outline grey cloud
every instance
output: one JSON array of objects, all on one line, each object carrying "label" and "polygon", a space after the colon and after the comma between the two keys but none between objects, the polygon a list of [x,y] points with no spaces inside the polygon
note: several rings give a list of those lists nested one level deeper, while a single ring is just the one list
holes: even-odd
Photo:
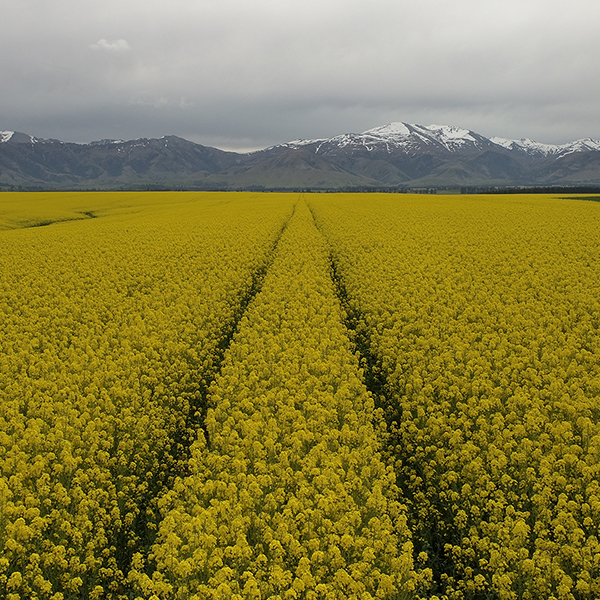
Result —
[{"label": "grey cloud", "polygon": [[489,136],[528,137],[555,144],[586,136],[600,138],[600,108],[596,100],[600,92],[600,41],[595,31],[600,15],[597,0],[573,0],[567,4],[557,0],[400,0],[306,0],[302,3],[277,0],[131,0],[127,1],[27,0],[18,3],[0,0],[5,22],[0,43],[0,81],[4,82],[0,103],[0,129],[18,129],[42,136],[84,141],[108,137],[141,137],[173,133],[204,144],[233,148],[256,148],[300,137],[328,136],[348,131],[359,131],[395,120],[462,125]]},{"label": "grey cloud", "polygon": [[110,41],[102,37],[97,43],[89,45],[91,46],[89,47],[95,50],[99,50],[111,52],[125,52],[131,50],[129,43],[123,39],[119,39]]}]

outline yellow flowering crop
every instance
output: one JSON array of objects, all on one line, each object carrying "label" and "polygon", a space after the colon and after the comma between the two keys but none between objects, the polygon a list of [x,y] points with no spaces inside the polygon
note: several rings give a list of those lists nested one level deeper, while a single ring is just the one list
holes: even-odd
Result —
[{"label": "yellow flowering crop", "polygon": [[[252,201],[249,194],[226,199],[218,195],[179,194],[144,197],[127,194],[96,194],[85,208],[107,210],[103,217],[3,231],[0,237],[0,583],[0,596],[10,592],[25,598],[49,598],[55,592],[68,598],[120,596],[133,553],[152,544],[159,519],[158,498],[176,477],[188,470],[186,448],[196,435],[203,416],[205,388],[214,376],[219,347],[238,316],[241,302],[253,285],[253,274],[262,267],[294,204],[288,197],[268,197]],[[56,194],[48,198],[59,205],[46,210],[63,210],[78,198]],[[21,199],[26,214],[38,196],[9,194],[10,200]]]},{"label": "yellow flowering crop", "polygon": [[[164,502],[167,511],[153,553],[156,561],[155,584],[176,598],[362,598],[392,597],[411,585],[412,551],[402,544],[410,540],[403,508],[393,497],[394,475],[380,459],[378,435],[373,425],[373,401],[360,378],[357,361],[342,321],[341,308],[329,273],[329,251],[304,202],[300,201],[279,243],[262,288],[242,320],[211,392],[206,441],[202,435],[192,449],[192,475],[177,484]],[[141,588],[150,589],[149,581],[141,579]]]},{"label": "yellow flowering crop", "polygon": [[600,561],[598,552],[600,449],[600,204],[542,196],[413,197],[409,196],[314,196],[309,199],[318,223],[332,247],[336,269],[345,286],[349,311],[370,359],[390,430],[388,459],[396,465],[397,479],[408,505],[409,522],[420,564],[432,568],[433,591],[449,598],[563,599],[600,598]]},{"label": "yellow flowering crop", "polygon": [[417,600],[596,600],[600,591],[600,203],[538,195],[436,196],[394,194],[108,193],[0,193],[0,597],[15,600],[283,600]]}]

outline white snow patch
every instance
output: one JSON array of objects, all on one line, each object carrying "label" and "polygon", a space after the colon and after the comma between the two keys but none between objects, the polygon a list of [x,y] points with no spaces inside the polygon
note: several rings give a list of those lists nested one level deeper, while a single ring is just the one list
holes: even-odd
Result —
[{"label": "white snow patch", "polygon": [[514,141],[509,139],[498,137],[493,137],[489,139],[491,140],[490,141],[495,144],[503,147],[507,149],[511,149],[513,147]]},{"label": "white snow patch", "polygon": [[553,155],[560,156],[576,152],[593,151],[600,151],[600,141],[589,138],[582,139],[560,145],[545,144],[534,141],[528,138],[523,138],[519,140],[511,140],[504,138],[494,137],[489,139],[494,143],[510,150],[514,150],[519,149],[531,154],[539,154],[547,156]]},{"label": "white snow patch", "polygon": [[292,141],[281,144],[274,145],[259,151],[264,151],[274,149],[272,148],[286,147],[294,149],[297,149],[303,146],[315,144],[319,144],[331,140],[323,139],[297,139]]},{"label": "white snow patch", "polygon": [[411,131],[404,122],[394,122],[393,123],[367,130],[361,135],[370,135],[376,137],[406,137],[410,135]]},{"label": "white snow patch", "polygon": [[8,142],[11,138],[15,132],[13,131],[0,131],[0,143]]},{"label": "white snow patch", "polygon": [[466,145],[478,145],[478,140],[473,136],[471,131],[460,127],[433,124],[426,126],[414,125],[415,129],[419,130],[426,136],[441,144],[449,150]]},{"label": "white snow patch", "polygon": [[565,145],[569,147],[569,152],[586,151],[600,151],[600,140],[595,140],[591,138],[584,138],[570,143]]},{"label": "white snow patch", "polygon": [[466,144],[478,145],[479,141],[473,136],[471,131],[463,128],[443,125],[431,125],[425,126],[417,124],[411,124],[400,122],[395,122],[384,126],[371,129],[364,132],[362,136],[388,142],[400,146],[409,146],[416,141],[428,144],[441,144],[450,151]]},{"label": "white snow patch", "polygon": [[522,138],[519,140],[514,140],[498,137],[491,137],[490,141],[507,149],[511,150],[515,150],[519,149],[529,153],[541,154],[546,156],[559,153],[562,147],[557,145],[545,144],[539,143],[527,138]]},{"label": "white snow patch", "polygon": [[553,154],[560,152],[561,146],[555,145],[545,144],[536,142],[528,138],[523,138],[515,143],[520,147],[525,149],[529,151],[536,152],[548,155]]}]

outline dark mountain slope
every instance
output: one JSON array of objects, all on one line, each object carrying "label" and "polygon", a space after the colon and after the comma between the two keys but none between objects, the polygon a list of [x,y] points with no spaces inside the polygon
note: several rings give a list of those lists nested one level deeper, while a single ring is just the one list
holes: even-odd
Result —
[{"label": "dark mountain slope", "polygon": [[173,135],[158,139],[139,139],[125,142],[106,140],[85,145],[61,142],[56,140],[41,140],[20,134],[16,140],[10,139],[0,145],[0,182],[6,184],[39,185],[53,187],[83,186],[88,187],[108,187],[133,184],[140,182],[166,182],[174,184],[196,178],[202,179],[209,174],[222,171],[236,164],[241,155],[195,144]]},{"label": "dark mountain slope", "polygon": [[394,123],[358,134],[346,134],[330,138],[294,141],[248,154],[228,152],[196,144],[175,136],[127,141],[104,140],[85,145],[36,138],[22,133],[0,132],[0,186],[17,186],[53,189],[93,188],[104,189],[134,189],[147,186],[208,189],[296,189],[301,188],[330,189],[350,187],[380,187],[539,186],[600,185],[600,142],[589,138],[562,145],[546,145],[527,140],[489,139],[469,130],[448,126]]}]

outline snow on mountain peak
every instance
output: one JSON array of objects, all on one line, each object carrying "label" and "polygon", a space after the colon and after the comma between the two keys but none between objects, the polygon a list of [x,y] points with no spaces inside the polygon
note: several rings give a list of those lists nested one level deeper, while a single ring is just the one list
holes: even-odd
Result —
[{"label": "snow on mountain peak", "polygon": [[362,148],[369,151],[380,150],[391,153],[395,149],[409,153],[420,152],[427,147],[441,149],[448,152],[471,151],[480,151],[495,145],[510,151],[520,152],[526,154],[545,157],[550,156],[559,157],[570,153],[594,150],[600,152],[600,141],[588,138],[562,145],[542,144],[527,138],[512,140],[500,137],[486,138],[475,132],[458,126],[432,124],[423,125],[400,122],[393,122],[386,125],[376,127],[360,133],[346,133],[329,138],[299,139],[267,148],[258,152],[269,151],[275,148],[286,148],[298,150],[304,147],[313,147],[312,152],[319,153],[348,148]]},{"label": "snow on mountain peak", "polygon": [[424,126],[421,128],[430,132],[435,133],[442,139],[449,141],[463,140],[471,142],[476,142],[476,139],[472,136],[472,132],[466,129],[454,126],[438,125],[433,124],[428,126]]},{"label": "snow on mountain peak", "polygon": [[377,138],[383,141],[392,142],[403,145],[409,145],[413,142],[419,142],[429,144],[439,144],[443,146],[448,150],[453,150],[465,145],[479,145],[479,141],[474,137],[471,131],[463,128],[452,126],[431,124],[427,126],[397,122],[380,127],[374,128],[366,131],[361,135]]},{"label": "snow on mountain peak", "polygon": [[575,141],[560,145],[545,144],[534,141],[528,138],[523,138],[519,140],[513,140],[497,137],[492,137],[490,141],[509,150],[520,150],[532,154],[536,154],[546,156],[554,155],[555,156],[563,156],[575,152],[600,150],[600,141],[589,138],[581,139]]},{"label": "snow on mountain peak", "polygon": [[591,138],[583,138],[566,145],[571,147],[573,152],[578,151],[582,151],[593,150],[600,151],[600,140],[595,140]]},{"label": "snow on mountain peak", "polygon": [[19,132],[11,131],[0,131],[0,143],[4,143],[10,141],[14,144],[15,143],[19,144],[24,143],[32,143],[32,144],[46,140],[36,138],[33,136]]},{"label": "snow on mountain peak", "polygon": [[516,141],[505,138],[499,137],[493,137],[489,139],[491,140],[490,141],[495,144],[503,147],[507,149],[511,149],[515,143],[515,142]]},{"label": "snow on mountain peak", "polygon": [[498,137],[491,137],[490,141],[509,150],[521,150],[530,153],[545,155],[545,156],[556,153],[560,151],[561,146],[539,143],[527,138],[522,138],[519,140],[514,140]]},{"label": "snow on mountain peak", "polygon": [[399,122],[393,122],[393,123],[367,130],[361,135],[369,135],[377,137],[389,137],[406,136],[410,135],[411,131],[405,123]]}]

